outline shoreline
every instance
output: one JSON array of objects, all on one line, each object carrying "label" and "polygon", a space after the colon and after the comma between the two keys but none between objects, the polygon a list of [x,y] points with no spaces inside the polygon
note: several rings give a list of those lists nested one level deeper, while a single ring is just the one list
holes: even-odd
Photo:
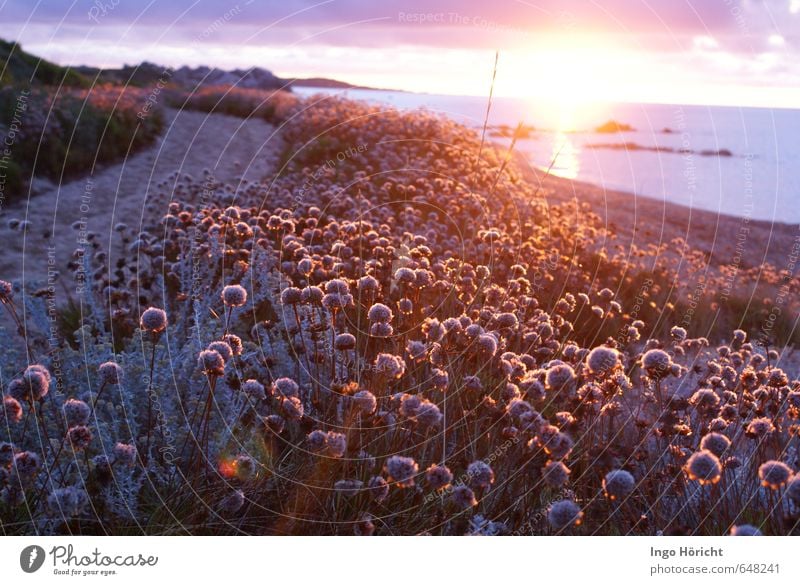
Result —
[{"label": "shoreline", "polygon": [[712,266],[717,268],[734,262],[737,255],[736,242],[737,235],[745,240],[739,263],[741,268],[760,266],[764,260],[780,268],[787,262],[787,256],[795,239],[800,238],[800,223],[774,222],[701,209],[616,189],[609,189],[592,183],[550,175],[530,164],[523,152],[515,152],[517,166],[526,179],[542,187],[539,196],[549,204],[586,203],[590,205],[591,211],[599,215],[605,226],[616,232],[617,238],[628,244],[646,245],[652,243],[668,243],[675,237],[685,238],[689,245],[708,255]]}]

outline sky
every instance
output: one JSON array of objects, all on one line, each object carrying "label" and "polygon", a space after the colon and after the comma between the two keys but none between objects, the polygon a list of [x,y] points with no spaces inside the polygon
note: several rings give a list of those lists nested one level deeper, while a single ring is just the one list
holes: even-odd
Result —
[{"label": "sky", "polygon": [[26,50],[65,65],[117,66],[148,61],[170,66],[205,65],[229,69],[260,66],[284,77],[328,76],[360,85],[433,93],[487,95],[496,50],[500,54],[494,94],[562,102],[611,101],[785,107],[800,107],[800,0],[193,0],[0,0],[0,38],[19,41]]}]

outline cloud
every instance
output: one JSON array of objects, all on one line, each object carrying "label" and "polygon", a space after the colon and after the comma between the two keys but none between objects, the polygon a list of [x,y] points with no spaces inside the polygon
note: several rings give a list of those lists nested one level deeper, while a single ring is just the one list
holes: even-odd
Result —
[{"label": "cloud", "polygon": [[286,75],[326,75],[374,85],[401,86],[419,72],[419,83],[442,81],[442,76],[428,73],[432,66],[448,70],[454,78],[463,71],[460,65],[499,49],[507,58],[561,51],[596,54],[595,48],[635,55],[642,61],[652,63],[655,78],[663,71],[678,79],[681,74],[714,83],[746,82],[750,84],[796,83],[800,76],[800,0],[688,0],[669,2],[650,0],[393,0],[227,0],[53,0],[38,3],[30,0],[8,0],[0,6],[1,36],[18,40],[31,51],[66,64],[116,65],[151,60],[165,65],[204,64],[229,68],[262,65]]}]

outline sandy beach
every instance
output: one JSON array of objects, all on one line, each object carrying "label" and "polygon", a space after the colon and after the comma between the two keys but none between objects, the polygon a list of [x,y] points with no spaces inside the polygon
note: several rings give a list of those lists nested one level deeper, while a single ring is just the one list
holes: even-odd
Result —
[{"label": "sandy beach", "polygon": [[668,248],[676,238],[682,238],[694,250],[700,251],[708,258],[710,267],[717,268],[728,265],[737,265],[741,270],[757,267],[766,261],[779,268],[785,267],[800,236],[800,225],[764,221],[690,208],[685,206],[614,190],[578,181],[560,178],[531,167],[519,156],[518,163],[528,179],[541,187],[540,195],[550,204],[576,203],[588,205],[589,209],[600,217],[604,226],[616,235],[615,242],[629,248],[633,245],[640,247],[667,244]]}]

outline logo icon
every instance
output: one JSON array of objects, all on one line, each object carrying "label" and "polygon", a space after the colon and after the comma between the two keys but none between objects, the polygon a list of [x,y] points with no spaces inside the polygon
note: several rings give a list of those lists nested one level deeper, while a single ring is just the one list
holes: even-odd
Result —
[{"label": "logo icon", "polygon": [[20,565],[22,570],[27,573],[33,573],[41,568],[45,560],[45,552],[43,548],[37,545],[30,545],[23,549],[20,555]]}]

